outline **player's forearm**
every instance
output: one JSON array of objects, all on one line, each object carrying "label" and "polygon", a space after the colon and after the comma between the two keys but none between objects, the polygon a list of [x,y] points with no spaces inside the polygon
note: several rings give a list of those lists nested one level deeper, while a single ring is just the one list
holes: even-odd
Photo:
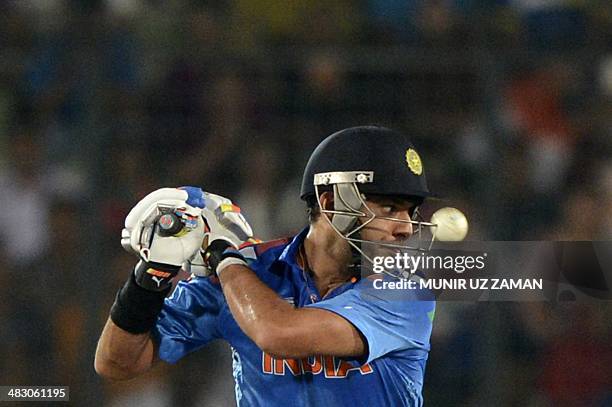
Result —
[{"label": "player's forearm", "polygon": [[[226,268],[220,276],[221,283],[226,300],[234,318],[242,330],[263,350],[269,353],[278,354],[292,352],[287,345],[293,341],[289,337],[292,321],[296,316],[296,311],[291,305],[284,301],[271,289],[267,286],[247,267],[239,265],[231,265]],[[296,348],[300,346],[299,342],[293,344]]]},{"label": "player's forearm", "polygon": [[96,372],[107,379],[116,380],[125,380],[135,377],[149,369],[153,364],[155,352],[154,346],[149,333],[137,334],[130,333],[120,328],[109,318],[100,337],[96,351],[95,360],[95,368]]}]

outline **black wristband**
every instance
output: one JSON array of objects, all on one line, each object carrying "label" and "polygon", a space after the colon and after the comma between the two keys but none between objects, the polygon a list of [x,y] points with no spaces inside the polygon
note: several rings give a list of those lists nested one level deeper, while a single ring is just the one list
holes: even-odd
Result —
[{"label": "black wristband", "polygon": [[163,306],[165,297],[169,292],[171,287],[159,292],[150,291],[139,286],[136,282],[132,272],[129,279],[119,291],[110,312],[110,318],[117,326],[126,331],[135,334],[140,334],[148,332],[152,329]]},{"label": "black wristband", "polygon": [[228,257],[233,257],[241,259],[244,259],[240,253],[236,251],[236,248],[232,244],[225,240],[221,239],[218,239],[211,242],[205,251],[203,258],[205,262],[215,274],[216,273],[217,267],[221,261]]}]

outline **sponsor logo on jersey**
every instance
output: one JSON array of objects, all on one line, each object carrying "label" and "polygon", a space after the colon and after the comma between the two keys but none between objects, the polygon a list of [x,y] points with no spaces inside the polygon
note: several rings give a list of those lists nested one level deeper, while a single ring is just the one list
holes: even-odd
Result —
[{"label": "sponsor logo on jersey", "polygon": [[300,376],[308,373],[314,375],[323,374],[325,378],[346,378],[351,371],[358,371],[363,375],[373,373],[372,367],[368,364],[356,367],[341,359],[333,356],[315,356],[299,359],[277,359],[266,353],[262,353],[262,370],[263,374],[278,375],[292,374],[294,376]]}]

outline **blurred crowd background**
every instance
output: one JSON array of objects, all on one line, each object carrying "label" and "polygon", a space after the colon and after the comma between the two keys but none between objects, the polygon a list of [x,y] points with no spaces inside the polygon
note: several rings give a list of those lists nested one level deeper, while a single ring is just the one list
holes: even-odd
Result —
[{"label": "blurred crowd background", "polygon": [[[92,371],[95,344],[115,295],[136,261],[119,246],[120,229],[127,211],[148,192],[164,186],[197,185],[237,201],[259,236],[265,239],[295,234],[308,220],[298,192],[302,170],[313,147],[328,134],[352,125],[379,124],[411,133],[423,159],[431,187],[445,203],[463,210],[471,221],[470,239],[511,240],[611,240],[612,228],[612,3],[601,0],[362,0],[310,1],[228,0],[7,0],[0,2],[0,282],[0,385],[70,385],[73,405],[232,405],[234,398],[230,358],[225,344],[214,344],[171,367],[161,366],[142,379],[120,384],[105,383]],[[425,386],[425,400],[429,406],[463,405],[592,406],[612,405],[612,324],[609,304],[553,306],[545,303],[446,303],[439,304]]]}]

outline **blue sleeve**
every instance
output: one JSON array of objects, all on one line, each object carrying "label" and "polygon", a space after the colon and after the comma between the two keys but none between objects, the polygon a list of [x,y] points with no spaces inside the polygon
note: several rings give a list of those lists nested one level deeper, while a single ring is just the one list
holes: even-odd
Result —
[{"label": "blue sleeve", "polygon": [[212,340],[221,337],[218,322],[218,316],[224,301],[220,286],[211,282],[211,278],[193,278],[192,280],[180,282],[171,296],[166,299],[156,325],[152,331],[153,338],[158,344],[158,354],[160,359],[173,364],[187,354],[202,347]]},{"label": "blue sleeve", "polygon": [[397,351],[409,351],[413,357],[426,357],[430,347],[430,339],[435,308],[435,302],[430,294],[407,289],[401,290],[375,289],[371,279],[363,279],[352,289],[348,290],[337,296],[308,306],[310,306],[331,311],[343,317],[353,324],[367,340],[368,346],[368,352],[367,363],[384,355]]}]

